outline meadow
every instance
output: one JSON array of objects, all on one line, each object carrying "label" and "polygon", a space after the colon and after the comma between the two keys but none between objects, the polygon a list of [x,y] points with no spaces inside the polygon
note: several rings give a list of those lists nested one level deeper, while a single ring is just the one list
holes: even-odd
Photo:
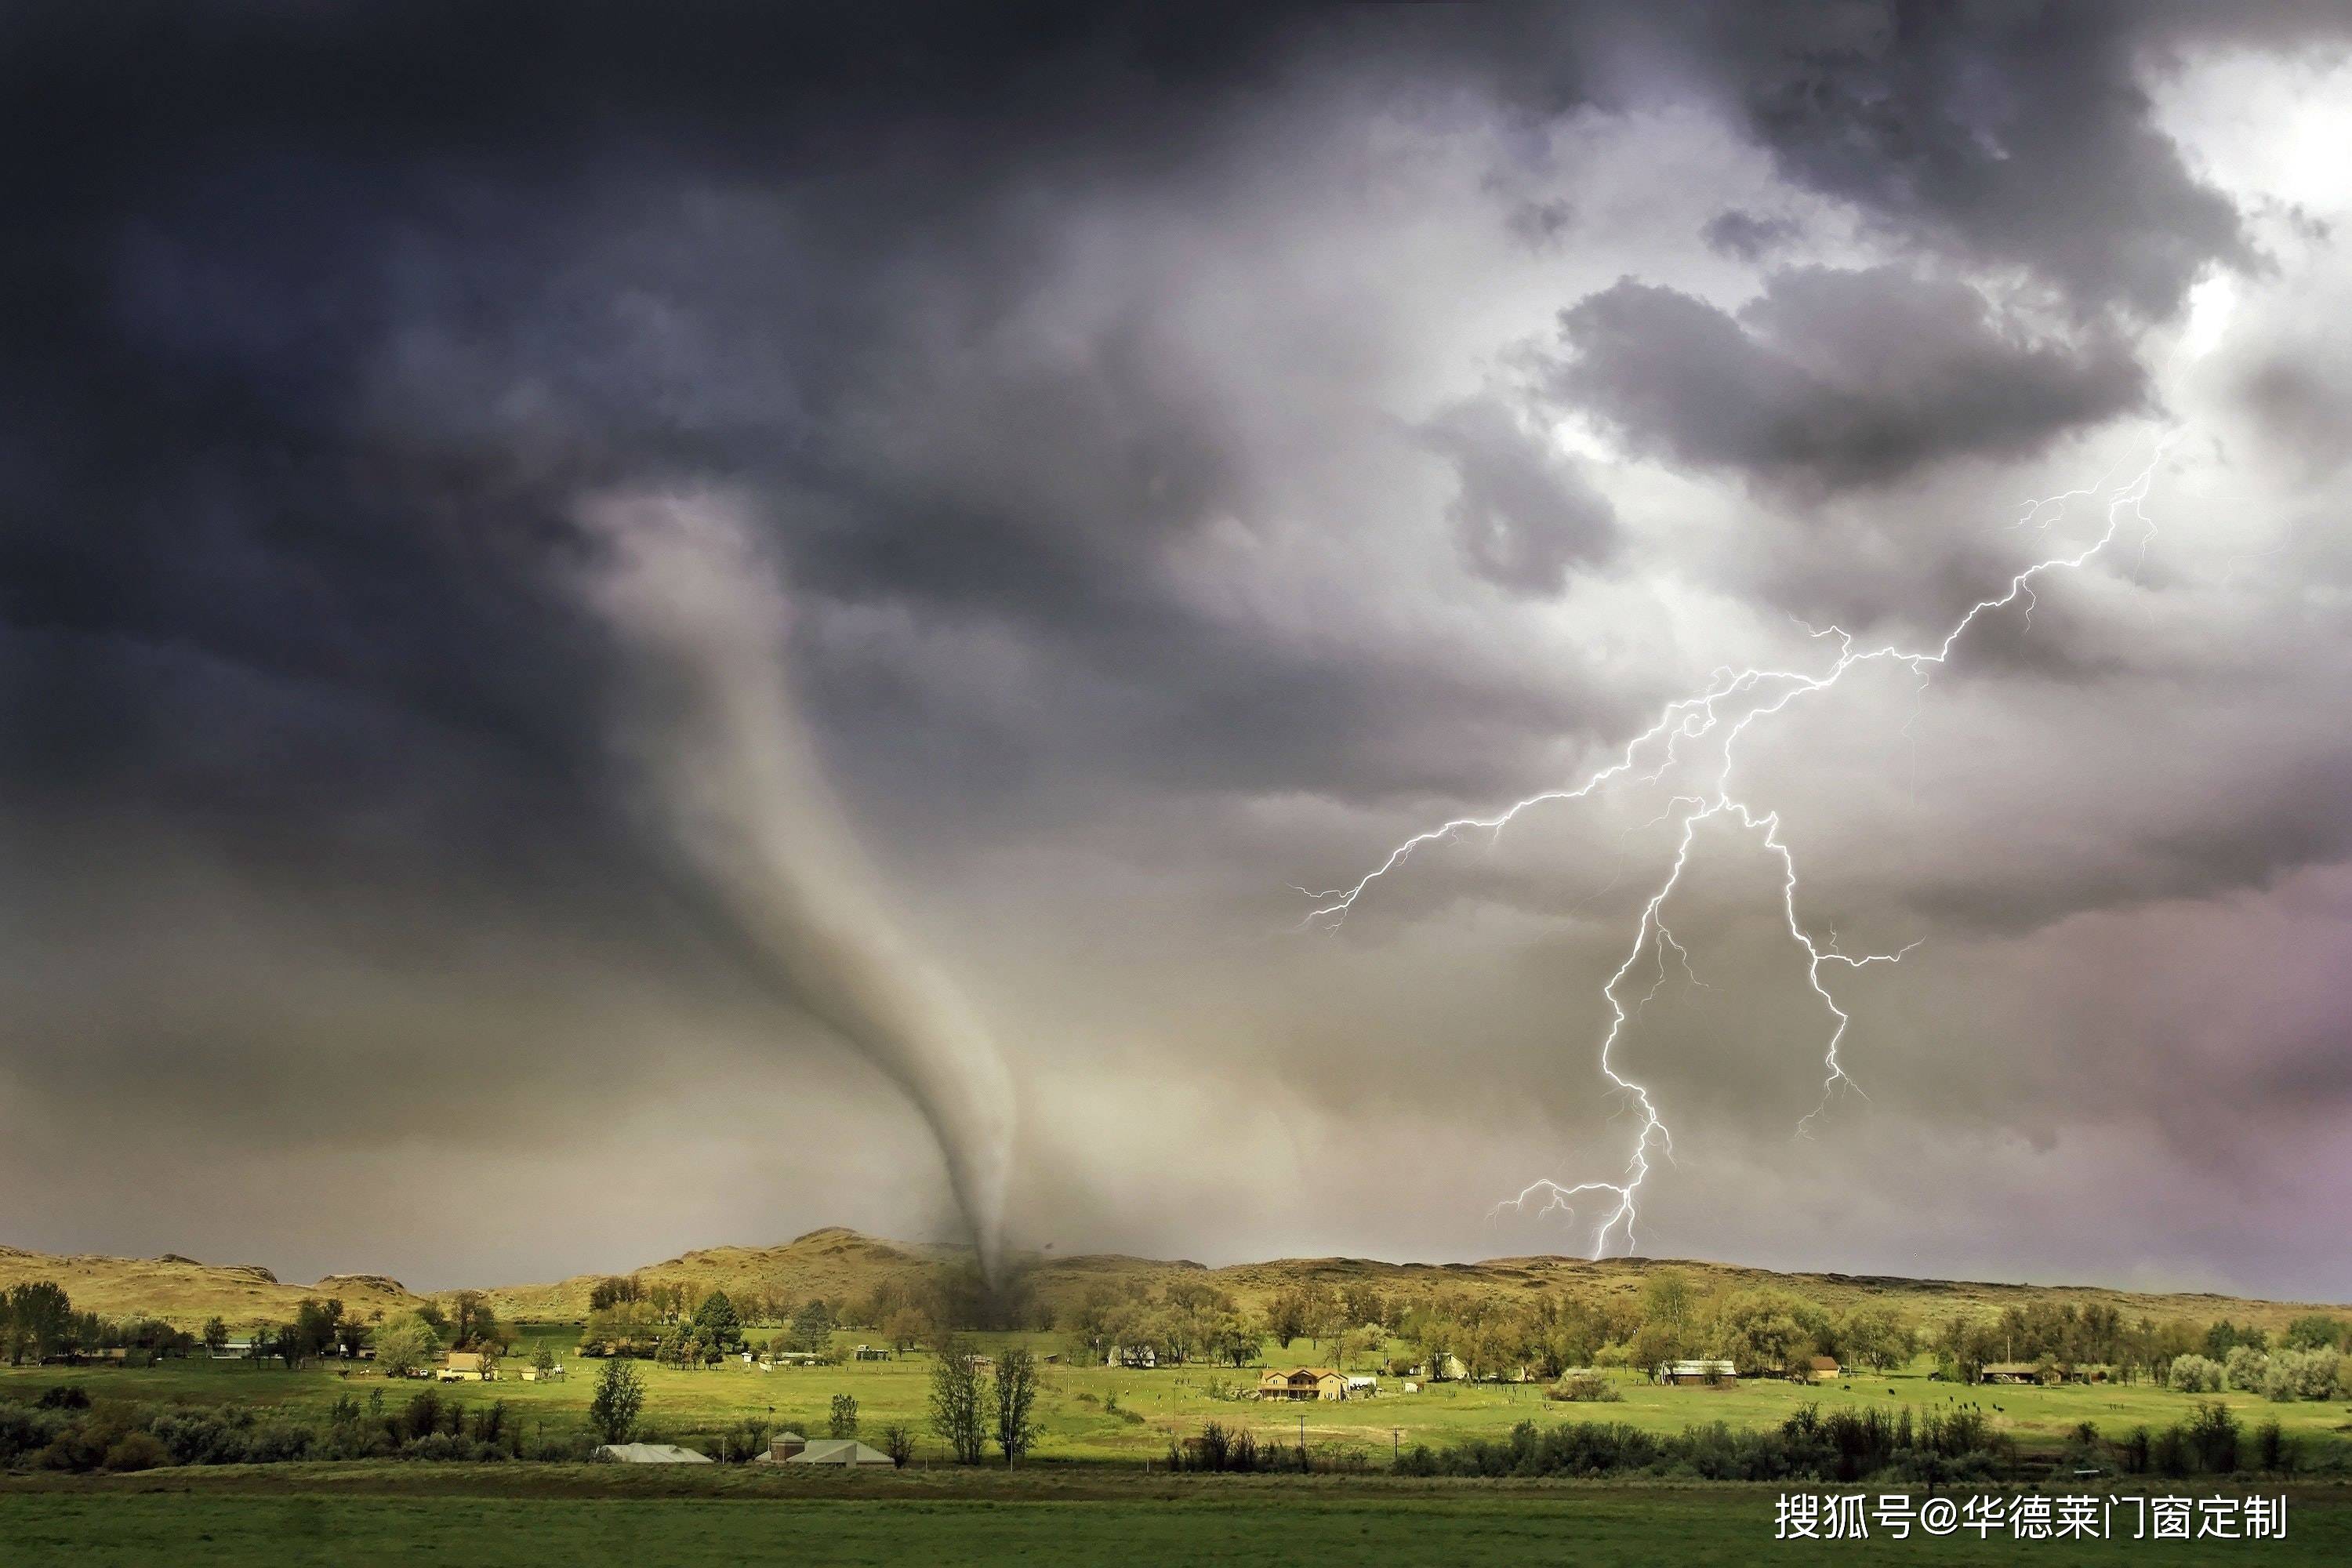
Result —
[{"label": "meadow", "polygon": [[[1255,1368],[1127,1369],[1052,1363],[1043,1367],[1037,1460],[1156,1466],[1174,1436],[1191,1436],[1210,1420],[1270,1442],[1358,1455],[1383,1468],[1400,1448],[1502,1435],[1518,1421],[1617,1421],[1661,1434],[1718,1420],[1738,1427],[1775,1426],[1801,1406],[1936,1410],[1973,1404],[2026,1455],[2054,1454],[2081,1422],[2111,1438],[2185,1420],[2200,1401],[2220,1397],[2249,1428],[2273,1418],[2298,1445],[2305,1468],[2342,1466],[2352,1450],[2352,1407],[2339,1402],[2276,1404],[2245,1393],[2195,1396],[2143,1384],[1960,1386],[1929,1378],[1924,1359],[1908,1370],[1806,1385],[1751,1378],[1725,1388],[1660,1387],[1629,1373],[1606,1373],[1620,1399],[1597,1403],[1551,1402],[1538,1384],[1436,1383],[1407,1394],[1402,1379],[1383,1377],[1376,1398],[1289,1405],[1254,1400]],[[931,1360],[920,1352],[880,1363],[846,1359],[861,1333],[836,1335],[837,1365],[758,1367],[732,1360],[692,1369],[635,1362],[646,1391],[641,1434],[700,1446],[748,1419],[823,1436],[833,1398],[845,1393],[856,1401],[860,1434],[869,1438],[894,1422],[916,1430],[918,1463],[942,1462],[943,1451],[926,1428]],[[376,1376],[369,1363],[327,1360],[290,1372],[278,1364],[198,1357],[144,1367],[0,1367],[0,1398],[28,1399],[59,1383],[82,1387],[95,1399],[263,1405],[316,1424],[346,1394],[365,1403],[377,1392],[395,1409],[426,1384]],[[600,1363],[573,1354],[577,1331],[568,1323],[520,1323],[507,1376],[493,1384],[433,1384],[441,1394],[474,1405],[501,1400],[535,1436],[582,1432]],[[1066,1352],[1068,1341],[1054,1335],[979,1334],[971,1342],[984,1352],[1026,1342],[1040,1355]],[[523,1383],[517,1374],[542,1342],[568,1369],[563,1383]],[[1302,1340],[1286,1350],[1269,1342],[1262,1349],[1267,1365],[1317,1364],[1324,1348]]]},{"label": "meadow", "polygon": [[[141,1476],[0,1479],[0,1555],[11,1563],[67,1565],[166,1561],[194,1568],[267,1563],[277,1568],[456,1560],[491,1568],[536,1563],[697,1565],[797,1560],[851,1565],[929,1561],[1051,1568],[1125,1560],[1244,1565],[1330,1561],[1397,1568],[1452,1568],[1483,1563],[1738,1564],[1777,1551],[1855,1561],[1970,1564],[2010,1560],[2020,1547],[2000,1536],[1777,1542],[1774,1488],[1537,1483],[1415,1483],[1380,1478],[1147,1477],[1034,1469],[1020,1476],[933,1471],[809,1477],[735,1468],[479,1467],[371,1463],[148,1473]],[[2352,1500],[2307,1489],[2290,1494],[2286,1540],[2228,1544],[2274,1564],[2352,1561]],[[2216,1542],[2113,1540],[2041,1544],[2067,1561],[2166,1564],[2210,1562]]]}]

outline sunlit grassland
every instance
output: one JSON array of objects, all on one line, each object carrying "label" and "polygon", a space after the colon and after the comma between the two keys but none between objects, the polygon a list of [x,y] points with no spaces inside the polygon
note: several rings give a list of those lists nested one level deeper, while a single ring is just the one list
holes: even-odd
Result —
[{"label": "sunlit grassland", "polygon": [[[1661,1388],[1625,1374],[1612,1374],[1617,1402],[1553,1403],[1538,1385],[1435,1384],[1405,1394],[1402,1380],[1385,1376],[1378,1398],[1287,1405],[1244,1397],[1255,1383],[1255,1368],[1116,1369],[1056,1363],[1044,1367],[1038,1458],[1144,1463],[1164,1456],[1171,1435],[1189,1436],[1211,1420],[1255,1433],[1261,1440],[1360,1450],[1372,1464],[1384,1464],[1397,1447],[1502,1435],[1518,1421],[1618,1421],[1659,1434],[1720,1420],[1738,1428],[1775,1426],[1800,1406],[1931,1410],[1973,1405],[2027,1452],[2056,1450],[2078,1423],[2092,1422],[2108,1438],[2186,1419],[2200,1400],[2143,1384],[1959,1387],[1928,1378],[1921,1367],[1805,1386],[1748,1379],[1727,1388]],[[663,1439],[697,1443],[751,1418],[822,1435],[835,1394],[854,1396],[863,1434],[902,1423],[919,1432],[919,1455],[936,1454],[926,1426],[931,1360],[920,1352],[898,1359],[763,1371],[732,1361],[695,1371],[634,1363],[646,1388],[643,1426]],[[316,1424],[345,1394],[365,1405],[376,1392],[394,1409],[427,1384],[377,1377],[366,1364],[328,1361],[302,1369],[195,1358],[147,1368],[0,1368],[0,1397],[26,1396],[55,1383],[79,1384],[97,1398],[260,1405]],[[569,1325],[524,1325],[506,1378],[490,1384],[436,1385],[441,1394],[470,1403],[503,1400],[529,1431],[552,1437],[583,1430],[600,1363],[575,1356]],[[2303,1447],[2306,1462],[2342,1453],[2352,1434],[2352,1409],[2340,1403],[2272,1404],[2250,1394],[2220,1395],[2249,1426],[2273,1418]],[[565,1383],[524,1383],[515,1375],[541,1341],[567,1365]],[[1042,1355],[1066,1348],[1057,1336],[975,1335],[983,1351],[1026,1342]],[[1316,1364],[1323,1355],[1304,1340],[1287,1350],[1265,1346],[1269,1364]],[[839,1336],[844,1352],[860,1335]]]}]

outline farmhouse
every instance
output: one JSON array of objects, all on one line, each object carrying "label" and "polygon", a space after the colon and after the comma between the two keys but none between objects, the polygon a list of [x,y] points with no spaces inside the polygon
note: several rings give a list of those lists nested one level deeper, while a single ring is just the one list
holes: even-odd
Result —
[{"label": "farmhouse", "polygon": [[711,1464],[713,1460],[706,1455],[672,1444],[627,1443],[602,1445],[596,1451],[600,1458],[619,1462],[637,1464]]},{"label": "farmhouse", "polygon": [[1261,1375],[1256,1393],[1260,1399],[1303,1401],[1307,1400],[1339,1401],[1349,1397],[1349,1379],[1336,1369],[1300,1367],[1286,1371],[1269,1369]]},{"label": "farmhouse", "polygon": [[2039,1384],[2042,1380],[2040,1370],[2034,1363],[1992,1363],[1983,1365],[1978,1380],[1985,1384]]},{"label": "farmhouse", "polygon": [[1667,1385],[1698,1385],[1719,1386],[1732,1384],[1737,1377],[1735,1364],[1727,1359],[1677,1361],[1662,1363],[1654,1375],[1657,1383]]},{"label": "farmhouse", "polygon": [[451,1352],[438,1372],[438,1379],[445,1382],[495,1381],[498,1375],[494,1363],[482,1352]]}]

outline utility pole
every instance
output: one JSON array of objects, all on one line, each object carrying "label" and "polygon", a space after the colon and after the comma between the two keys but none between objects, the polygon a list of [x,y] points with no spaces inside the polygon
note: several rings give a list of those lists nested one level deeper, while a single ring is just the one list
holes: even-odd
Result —
[{"label": "utility pole", "polygon": [[1401,1462],[1401,1427],[1392,1427],[1392,1468]]}]

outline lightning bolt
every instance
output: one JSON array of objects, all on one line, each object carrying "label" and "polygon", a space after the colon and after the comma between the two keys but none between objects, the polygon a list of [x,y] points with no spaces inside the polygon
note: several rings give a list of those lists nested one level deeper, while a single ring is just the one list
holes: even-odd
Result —
[{"label": "lightning bolt", "polygon": [[[1821,1100],[1797,1126],[1801,1137],[1842,1089],[1860,1092],[1840,1055],[1853,1020],[1824,978],[1824,972],[1899,963],[1918,942],[1888,952],[1848,954],[1832,933],[1819,938],[1799,915],[1800,868],[1776,811],[1760,810],[1734,793],[1737,745],[1751,728],[1807,697],[1830,690],[1858,666],[1878,663],[1907,667],[1921,690],[1979,619],[2022,603],[2029,626],[2037,581],[2052,574],[2080,571],[2107,550],[2129,525],[2138,525],[2141,557],[2156,531],[2143,506],[2166,447],[2160,443],[2136,478],[2109,491],[2106,482],[2023,503],[2014,527],[2043,540],[2063,521],[2069,503],[2108,490],[2103,531],[2079,552],[2042,559],[2014,573],[2001,591],[1971,605],[1935,646],[1907,649],[1892,643],[1867,645],[1838,626],[1804,628],[1809,637],[1838,650],[1825,669],[1718,668],[1700,693],[1666,702],[1653,723],[1579,784],[1537,793],[1489,816],[1457,817],[1405,839],[1351,886],[1302,894],[1317,901],[1301,928],[1336,928],[1378,882],[1398,871],[1419,849],[1476,829],[1497,835],[1528,810],[1582,799],[1622,778],[1655,784],[1699,742],[1720,741],[1719,765],[1703,793],[1673,795],[1656,822],[1674,821],[1678,828],[1673,858],[1642,910],[1624,957],[1601,991],[1611,1016],[1600,1044],[1599,1069],[1641,1119],[1621,1179],[1569,1184],[1540,1178],[1494,1209],[1575,1215],[1578,1199],[1596,1197],[1606,1211],[1593,1235],[1593,1258],[1605,1256],[1613,1236],[1633,1247],[1638,1193],[1651,1173],[1653,1154],[1673,1159],[1672,1138],[1648,1088],[1619,1072],[1614,1055],[1628,1027],[1666,981],[1666,952],[1674,952],[1695,984],[1687,951],[1665,922],[1664,910],[1690,861],[1701,825],[1717,819],[1735,824],[1780,863],[1780,909],[1789,938],[1802,954],[1807,983],[1829,1018]],[[1647,952],[1655,954],[1657,980],[1629,1013],[1622,988]]]}]

